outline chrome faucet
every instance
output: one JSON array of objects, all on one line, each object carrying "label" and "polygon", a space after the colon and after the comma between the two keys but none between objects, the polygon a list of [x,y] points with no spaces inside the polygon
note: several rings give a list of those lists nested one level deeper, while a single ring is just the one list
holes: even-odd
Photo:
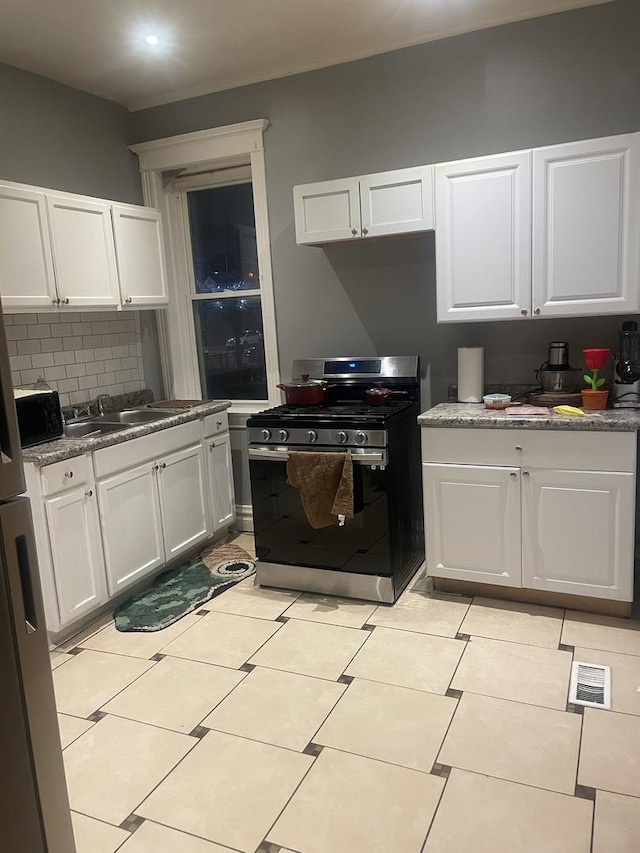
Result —
[{"label": "chrome faucet", "polygon": [[93,400],[82,406],[73,406],[73,417],[78,418],[82,416],[90,416],[92,407],[97,406],[99,416],[104,416],[103,400],[108,398],[109,394],[105,393],[99,395]]}]

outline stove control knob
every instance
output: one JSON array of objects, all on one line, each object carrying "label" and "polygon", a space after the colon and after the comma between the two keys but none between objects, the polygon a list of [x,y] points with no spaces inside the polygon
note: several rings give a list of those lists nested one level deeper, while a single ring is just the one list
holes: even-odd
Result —
[{"label": "stove control knob", "polygon": [[366,433],[362,431],[355,432],[355,443],[360,446],[367,444],[367,437]]},{"label": "stove control knob", "polygon": [[263,441],[267,441],[270,440],[271,436],[271,431],[268,429],[263,429],[261,432],[261,437]]},{"label": "stove control knob", "polygon": [[283,429],[281,429],[278,434],[279,440],[283,442],[284,442],[288,439],[289,435],[288,431]]},{"label": "stove control knob", "polygon": [[340,444],[344,444],[347,442],[348,438],[348,434],[344,431],[339,431],[337,434],[337,439]]},{"label": "stove control knob", "polygon": [[317,441],[318,435],[316,431],[314,430],[310,430],[308,431],[307,432],[307,438],[309,443],[313,443]]}]

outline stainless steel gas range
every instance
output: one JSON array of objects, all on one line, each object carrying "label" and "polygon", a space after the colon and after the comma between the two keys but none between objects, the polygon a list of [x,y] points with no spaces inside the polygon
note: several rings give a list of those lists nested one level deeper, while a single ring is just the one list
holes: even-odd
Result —
[{"label": "stainless steel gas range", "polygon": [[[280,406],[255,415],[248,420],[250,469],[257,562],[257,580],[264,585],[387,602],[395,601],[424,560],[420,441],[417,417],[420,411],[418,357],[297,359],[292,366],[293,377],[308,374],[313,378],[326,380],[329,385],[324,406]],[[287,463],[289,451],[339,452],[348,449],[352,452],[354,479],[354,517],[343,526],[334,525],[318,530],[308,522],[297,490],[287,482]],[[405,395],[378,405],[365,404],[365,392],[377,382]]]}]

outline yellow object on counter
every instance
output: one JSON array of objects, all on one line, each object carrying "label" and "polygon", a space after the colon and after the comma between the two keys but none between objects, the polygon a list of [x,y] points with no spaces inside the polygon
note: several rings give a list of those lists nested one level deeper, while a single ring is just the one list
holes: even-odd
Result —
[{"label": "yellow object on counter", "polygon": [[561,405],[553,407],[553,412],[559,415],[567,416],[580,417],[585,417],[585,412],[581,409],[568,405]]}]

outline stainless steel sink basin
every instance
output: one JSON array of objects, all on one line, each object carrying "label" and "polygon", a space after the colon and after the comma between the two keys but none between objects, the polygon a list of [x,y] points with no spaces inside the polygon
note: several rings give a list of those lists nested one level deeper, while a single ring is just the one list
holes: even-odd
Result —
[{"label": "stainless steel sink basin", "polygon": [[[127,411],[108,413],[100,418],[100,422],[126,425],[131,426],[149,423],[164,419],[173,416],[174,413],[168,412],[161,412],[149,409],[133,409]],[[96,422],[99,419],[92,419]]]},{"label": "stainless steel sink basin", "polygon": [[78,439],[98,436],[119,431],[125,429],[127,425],[103,422],[101,418],[100,420],[87,420],[79,422],[65,424],[64,429],[64,438],[71,439]]}]

